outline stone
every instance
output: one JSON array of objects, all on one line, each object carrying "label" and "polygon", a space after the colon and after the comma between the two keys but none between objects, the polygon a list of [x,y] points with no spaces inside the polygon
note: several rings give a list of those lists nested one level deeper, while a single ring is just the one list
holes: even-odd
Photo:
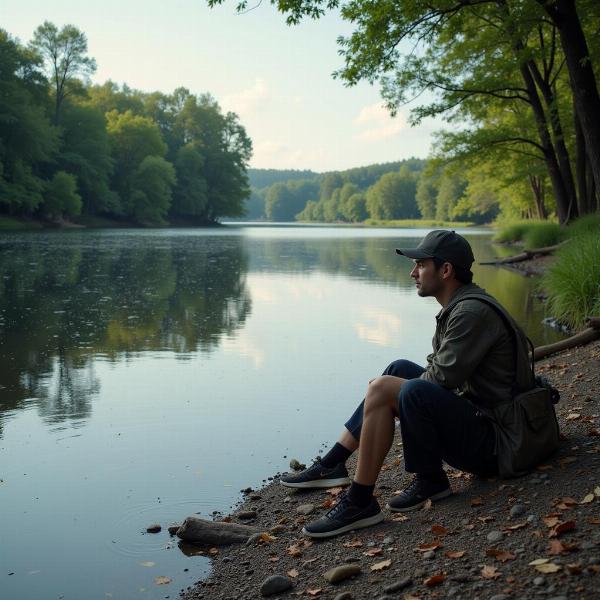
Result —
[{"label": "stone", "polygon": [[323,574],[324,578],[330,583],[334,584],[348,579],[360,573],[361,571],[361,566],[357,563],[350,563],[348,564],[340,565],[327,571]]},{"label": "stone", "polygon": [[453,587],[449,589],[446,594],[446,597],[453,597],[459,594],[460,590],[458,588],[454,587]]},{"label": "stone", "polygon": [[291,469],[295,471],[299,471],[305,469],[306,465],[299,462],[296,458],[292,458],[290,461],[289,465]]},{"label": "stone", "polygon": [[312,504],[302,504],[296,508],[296,512],[303,515],[307,516],[314,512],[315,508],[316,507]]},{"label": "stone", "polygon": [[262,500],[262,496],[259,494],[253,493],[249,495],[249,499],[252,501]]},{"label": "stone", "polygon": [[388,594],[392,594],[400,591],[412,585],[412,577],[406,577],[399,580],[383,588],[384,593]]},{"label": "stone", "polygon": [[389,545],[394,543],[394,538],[389,536],[384,538],[382,542],[384,545]]},{"label": "stone", "polygon": [[146,530],[149,533],[159,533],[162,529],[161,525],[159,524],[152,524],[147,527]]},{"label": "stone", "polygon": [[269,596],[284,592],[291,588],[293,584],[290,578],[280,575],[273,575],[264,580],[261,585],[260,591],[262,596]]},{"label": "stone", "polygon": [[496,594],[491,597],[490,600],[508,600],[509,596],[504,594]]},{"label": "stone", "polygon": [[188,542],[201,545],[217,546],[226,545],[234,543],[245,543],[254,534],[260,534],[260,530],[246,525],[241,524],[206,520],[195,517],[187,517],[177,532],[177,536],[181,539]]},{"label": "stone", "polygon": [[514,518],[518,517],[522,515],[526,512],[526,508],[524,505],[520,504],[516,504],[511,507],[510,512],[510,518]]},{"label": "stone", "polygon": [[486,535],[487,539],[489,543],[496,543],[502,540],[504,536],[503,532],[499,530],[493,530]]},{"label": "stone", "polygon": [[235,515],[238,519],[245,520],[255,519],[257,516],[257,512],[253,510],[244,510],[239,512]]},{"label": "stone", "polygon": [[545,581],[546,581],[544,577],[540,576],[533,579],[533,584],[536,586],[540,586],[544,585]]},{"label": "stone", "polygon": [[567,596],[563,595],[558,595],[560,596],[554,596],[547,599],[548,600],[568,600]]},{"label": "stone", "polygon": [[531,524],[537,522],[538,519],[536,515],[532,514],[531,514],[527,517],[526,521]]},{"label": "stone", "polygon": [[472,577],[468,574],[463,572],[459,572],[452,575],[450,576],[450,580],[459,583],[465,583],[471,581]]},{"label": "stone", "polygon": [[171,535],[176,535],[177,532],[180,527],[180,524],[173,524],[168,527],[168,533]]},{"label": "stone", "polygon": [[269,531],[274,534],[282,533],[286,531],[287,531],[286,525],[278,524],[271,527]]},{"label": "stone", "polygon": [[352,600],[353,596],[352,596],[351,592],[346,591],[338,594],[334,597],[334,600]]},{"label": "stone", "polygon": [[422,556],[424,560],[431,560],[435,558],[435,553],[433,550],[429,550],[425,552],[424,552]]}]

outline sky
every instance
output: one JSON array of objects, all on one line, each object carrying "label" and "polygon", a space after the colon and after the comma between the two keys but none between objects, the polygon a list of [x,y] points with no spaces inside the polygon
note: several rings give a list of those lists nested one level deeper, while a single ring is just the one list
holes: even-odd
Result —
[{"label": "sky", "polygon": [[71,0],[1,0],[0,5],[0,26],[24,43],[29,42],[36,27],[47,19],[59,26],[72,23],[87,35],[89,55],[96,59],[98,68],[91,80],[100,84],[109,79],[136,89],[169,93],[182,85],[197,94],[210,92],[224,109],[236,112],[253,142],[254,151],[250,166],[255,168],[310,169],[319,172],[349,168],[416,157],[426,157],[429,151],[432,132],[440,128],[440,122],[430,121],[412,129],[408,123],[408,106],[392,119],[383,107],[378,87],[364,83],[348,88],[332,77],[332,72],[343,65],[336,43],[337,36],[350,33],[350,25],[334,14],[292,27],[286,25],[284,18],[266,0],[245,14],[237,15],[232,0],[210,10],[204,0],[109,0],[86,2]]}]

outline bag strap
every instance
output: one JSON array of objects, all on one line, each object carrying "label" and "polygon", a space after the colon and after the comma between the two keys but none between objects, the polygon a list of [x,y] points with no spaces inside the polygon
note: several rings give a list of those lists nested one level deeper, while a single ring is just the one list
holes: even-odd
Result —
[{"label": "bag strap", "polygon": [[[519,337],[515,326],[503,308],[502,308],[494,301],[483,296],[472,294],[467,294],[459,299],[456,304],[468,299],[473,299],[484,303],[492,308],[501,318],[507,329],[510,333],[513,347],[514,361],[514,380],[512,385],[513,389],[513,396],[519,394],[518,385],[518,375]],[[532,378],[535,381],[534,352],[534,347],[532,341],[523,333],[531,351],[530,358],[530,366]]]}]

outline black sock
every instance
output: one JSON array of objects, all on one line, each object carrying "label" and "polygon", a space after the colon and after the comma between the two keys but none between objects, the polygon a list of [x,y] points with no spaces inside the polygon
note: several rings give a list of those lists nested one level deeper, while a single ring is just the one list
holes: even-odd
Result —
[{"label": "black sock", "polygon": [[351,456],[352,452],[340,444],[336,442],[332,449],[321,459],[321,464],[326,468],[332,468],[341,463],[345,463],[350,456]]},{"label": "black sock", "polygon": [[374,485],[364,485],[353,481],[349,489],[347,494],[352,503],[361,507],[366,507],[370,503],[373,496]]}]

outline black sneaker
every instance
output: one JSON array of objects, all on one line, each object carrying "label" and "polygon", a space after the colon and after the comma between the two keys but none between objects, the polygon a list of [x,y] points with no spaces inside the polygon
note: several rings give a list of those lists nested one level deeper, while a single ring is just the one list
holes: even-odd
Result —
[{"label": "black sneaker", "polygon": [[413,480],[409,486],[398,495],[394,497],[388,502],[387,507],[391,512],[407,512],[420,509],[429,498],[433,501],[442,499],[452,494],[447,478],[436,481],[422,479],[417,475]]},{"label": "black sneaker", "polygon": [[327,468],[322,465],[318,458],[310,467],[298,473],[284,475],[280,479],[280,483],[286,487],[312,489],[313,488],[328,488],[347,485],[351,483],[345,464],[341,463],[332,468]]},{"label": "black sneaker", "polygon": [[302,529],[302,533],[310,537],[317,538],[325,538],[335,536],[348,531],[371,526],[383,521],[384,516],[376,499],[373,497],[370,503],[367,507],[360,507],[352,503],[345,492],[340,497],[338,503],[319,519],[308,524]]}]

